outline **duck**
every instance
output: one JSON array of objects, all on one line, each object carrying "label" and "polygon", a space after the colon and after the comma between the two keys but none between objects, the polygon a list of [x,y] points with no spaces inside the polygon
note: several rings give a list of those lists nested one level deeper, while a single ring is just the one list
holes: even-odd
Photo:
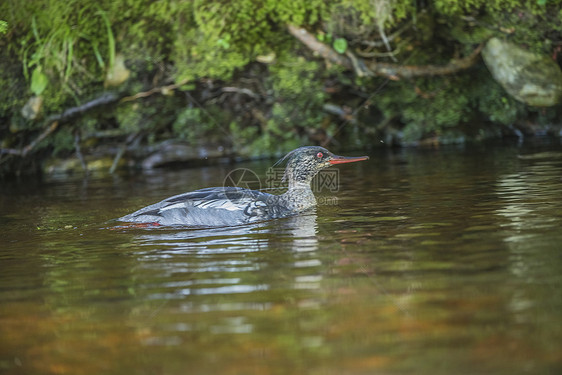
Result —
[{"label": "duck", "polygon": [[116,219],[121,222],[159,226],[212,227],[237,226],[256,222],[272,220],[297,215],[307,211],[316,206],[316,199],[311,187],[312,180],[320,171],[338,164],[349,163],[368,160],[368,156],[349,157],[336,155],[321,146],[304,146],[291,151],[276,164],[287,162],[282,179],[288,183],[288,188],[285,193],[278,195],[267,193],[262,191],[230,186],[214,187],[205,188],[173,196]]}]

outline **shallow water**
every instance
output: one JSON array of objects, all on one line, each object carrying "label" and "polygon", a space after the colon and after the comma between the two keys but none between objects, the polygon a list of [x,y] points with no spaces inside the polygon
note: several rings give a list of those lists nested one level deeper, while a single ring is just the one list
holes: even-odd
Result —
[{"label": "shallow water", "polygon": [[174,194],[209,186],[220,186],[231,169],[245,167],[264,177],[271,162],[247,163],[104,178],[53,178],[43,183],[5,183],[0,189],[0,372],[8,374],[367,374],[441,374],[512,373],[557,374],[562,373],[562,147],[482,147],[466,150],[402,150],[372,155],[371,161],[338,167],[338,192],[320,191],[318,209],[306,215],[244,227],[211,229],[123,228],[109,220]]}]

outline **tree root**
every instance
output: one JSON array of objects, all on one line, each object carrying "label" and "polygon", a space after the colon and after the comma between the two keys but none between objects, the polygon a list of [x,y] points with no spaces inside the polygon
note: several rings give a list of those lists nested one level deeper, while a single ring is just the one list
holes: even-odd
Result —
[{"label": "tree root", "polygon": [[452,61],[445,65],[435,65],[413,66],[377,62],[369,60],[365,61],[355,56],[352,52],[348,50],[345,55],[339,54],[329,46],[321,42],[313,35],[303,28],[292,25],[287,25],[289,32],[311,50],[317,53],[325,59],[353,71],[359,76],[380,76],[395,80],[407,78],[448,75],[453,74],[469,68],[475,64],[483,47],[482,43],[469,55],[463,58],[450,60]]}]

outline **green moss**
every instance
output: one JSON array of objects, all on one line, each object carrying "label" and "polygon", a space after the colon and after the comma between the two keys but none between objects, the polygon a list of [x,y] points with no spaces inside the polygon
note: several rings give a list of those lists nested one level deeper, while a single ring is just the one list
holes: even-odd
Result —
[{"label": "green moss", "polygon": [[367,24],[365,25],[371,24],[384,27],[385,26],[392,26],[406,18],[416,13],[416,6],[414,2],[408,1],[376,0],[360,0],[356,1],[348,0],[344,0],[336,3],[336,6],[351,7],[359,12],[362,23]]},{"label": "green moss", "polygon": [[44,146],[48,146],[53,148],[53,155],[56,156],[63,154],[68,151],[73,150],[74,146],[74,136],[71,128],[63,128],[58,131],[50,138],[48,142],[43,142]]},{"label": "green moss", "polygon": [[237,1],[233,0],[220,2],[200,0],[193,2],[193,9],[183,15],[184,19],[174,25],[178,37],[174,45],[172,56],[176,64],[178,79],[191,79],[210,76],[229,80],[236,69],[241,68],[259,55],[265,55],[284,48],[294,40],[286,33],[280,32],[288,22],[299,24],[314,23],[326,7],[325,2],[317,0],[301,2],[271,0],[261,1],[253,0]]},{"label": "green moss", "polygon": [[448,15],[457,15],[465,13],[472,12],[482,9],[488,12],[505,11],[510,11],[516,8],[522,7],[538,12],[544,11],[544,7],[540,5],[538,0],[526,0],[523,5],[522,2],[517,0],[469,0],[465,1],[453,0],[435,0],[434,5],[435,9],[440,13]]},{"label": "green moss", "polygon": [[486,120],[493,123],[508,125],[515,123],[518,118],[522,118],[526,113],[525,105],[511,97],[496,83],[490,80],[486,86],[482,85],[481,89],[474,93],[474,106],[485,116],[487,116]]},{"label": "green moss", "polygon": [[[413,85],[409,82],[398,82],[390,86],[378,99],[376,104],[386,118],[398,118],[403,125],[402,133],[403,141],[408,143],[418,141],[427,136],[439,136],[442,141],[464,139],[475,132],[468,130],[475,124],[479,126],[488,126],[492,124],[511,125],[528,114],[525,105],[508,96],[506,92],[493,80],[487,79],[488,73],[484,67],[465,73],[449,77],[416,79]],[[460,131],[464,127],[465,137],[461,137]]]},{"label": "green moss", "polygon": [[454,23],[450,31],[450,36],[456,40],[464,44],[476,44],[485,42],[489,38],[494,35],[493,31],[488,28],[476,25],[471,25],[461,20],[458,22]]},{"label": "green moss", "polygon": [[326,99],[318,63],[314,61],[308,61],[303,58],[293,58],[289,56],[282,56],[277,64],[270,66],[270,83],[276,101],[273,105],[270,118],[265,131],[266,135],[272,137],[281,150],[289,148],[289,142],[291,147],[295,144],[292,140],[300,141],[301,135],[319,126],[323,118],[322,106]]},{"label": "green moss", "polygon": [[150,107],[145,107],[138,103],[129,103],[131,104],[119,106],[116,110],[115,115],[117,120],[120,128],[126,132],[134,133],[140,131],[144,126],[148,127],[144,120],[151,117],[150,115],[154,114],[155,110]]},{"label": "green moss", "polygon": [[562,14],[560,10],[561,0],[556,0],[545,2],[534,0],[527,0],[523,2],[515,0],[473,0],[469,1],[447,0],[437,0],[434,5],[437,15],[449,26],[447,30],[454,37],[463,43],[478,43],[487,37],[494,35],[503,37],[508,36],[516,43],[525,45],[530,49],[536,52],[547,52],[552,48],[551,37],[557,33],[562,33],[562,24],[559,19]]}]

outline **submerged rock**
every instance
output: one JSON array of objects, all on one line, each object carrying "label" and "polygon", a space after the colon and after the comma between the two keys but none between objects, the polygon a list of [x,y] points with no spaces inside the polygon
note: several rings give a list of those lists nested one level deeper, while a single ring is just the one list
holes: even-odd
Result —
[{"label": "submerged rock", "polygon": [[[43,166],[43,170],[47,175],[74,174],[96,172],[100,172],[102,173],[110,170],[114,161],[114,158],[110,156],[105,156],[101,157],[97,156],[87,156],[84,161],[87,167],[85,171],[80,159],[74,155],[65,159],[53,158],[47,160]],[[127,162],[123,159],[119,161],[119,166],[125,167]]]},{"label": "submerged rock", "polygon": [[482,52],[483,59],[495,80],[512,96],[518,100],[532,106],[545,107],[557,105],[562,101],[562,72],[559,67],[550,57],[525,50],[509,42],[494,38],[490,38]]}]

